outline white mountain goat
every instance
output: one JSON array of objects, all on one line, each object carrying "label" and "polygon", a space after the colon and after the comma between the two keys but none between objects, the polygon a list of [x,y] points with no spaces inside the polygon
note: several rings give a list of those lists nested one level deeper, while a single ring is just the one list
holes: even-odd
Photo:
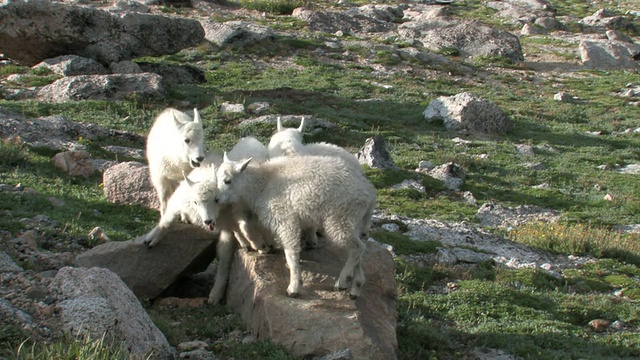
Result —
[{"label": "white mountain goat", "polygon": [[[324,142],[303,144],[303,133],[305,126],[305,118],[302,117],[301,122],[298,128],[284,128],[278,116],[276,133],[271,138],[268,147],[270,159],[280,156],[297,156],[306,155],[329,156],[341,157],[346,162],[355,169],[357,169],[362,172],[362,166],[354,155],[350,153],[341,147],[333,144]],[[304,233],[305,243],[307,248],[316,248],[318,245],[318,236],[322,229],[307,229]]]},{"label": "white mountain goat", "polygon": [[187,174],[194,168],[198,167],[204,159],[205,154],[203,142],[204,137],[202,123],[198,112],[195,108],[193,120],[186,114],[173,108],[167,108],[156,118],[147,136],[146,153],[152,183],[158,194],[160,202],[160,209],[161,215],[165,212],[169,198],[183,179],[183,173]]},{"label": "white mountain goat", "polygon": [[335,156],[343,158],[349,164],[362,171],[362,166],[356,157],[341,147],[327,142],[309,143],[305,144],[303,141],[303,133],[305,125],[305,119],[303,116],[299,128],[286,128],[282,126],[280,117],[277,118],[277,130],[271,138],[268,147],[270,159],[279,156],[313,155],[322,156]]},{"label": "white mountain goat", "polygon": [[234,215],[231,205],[218,205],[215,200],[217,195],[215,168],[207,166],[195,169],[182,181],[169,199],[166,210],[159,222],[151,231],[144,236],[144,243],[151,248],[157,245],[179,217],[189,220],[192,224],[200,226],[210,231],[220,230],[217,246],[218,268],[216,274],[215,285],[211,291],[209,299],[210,303],[220,303],[225,292],[230,264],[233,253],[233,240],[234,234],[240,243],[250,243],[253,247],[261,250],[265,247],[262,235],[256,221],[239,224]]},{"label": "white mountain goat", "polygon": [[376,205],[376,190],[363,174],[340,158],[323,156],[296,156],[292,157],[278,157],[257,165],[249,165],[251,159],[240,162],[236,162],[225,158],[217,173],[219,194],[218,198],[220,203],[242,204],[250,209],[256,216],[265,229],[269,230],[275,241],[283,247],[290,272],[290,282],[287,289],[287,296],[298,297],[301,287],[300,252],[302,248],[301,237],[303,229],[323,229],[327,240],[348,248],[348,259],[335,284],[336,289],[347,289],[350,285],[350,297],[355,298],[360,295],[365,279],[362,263],[366,245],[363,239],[368,236],[373,211]]}]

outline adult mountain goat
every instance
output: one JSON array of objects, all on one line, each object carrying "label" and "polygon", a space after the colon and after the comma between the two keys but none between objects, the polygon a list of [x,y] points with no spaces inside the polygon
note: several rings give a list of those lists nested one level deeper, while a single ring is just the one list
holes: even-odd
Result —
[{"label": "adult mountain goat", "polygon": [[195,108],[193,120],[186,114],[173,108],[167,108],[156,118],[147,136],[146,153],[152,183],[158,194],[160,202],[160,209],[161,215],[165,212],[169,198],[183,179],[183,173],[187,174],[194,168],[199,167],[205,156],[203,141],[204,134],[199,112]]},{"label": "adult mountain goat", "polygon": [[348,248],[348,258],[335,284],[336,289],[345,289],[350,287],[350,297],[355,298],[360,295],[365,279],[362,263],[366,245],[364,241],[368,235],[373,211],[376,205],[376,190],[363,174],[338,157],[312,156],[277,157],[262,164],[250,165],[251,159],[240,162],[230,160],[226,157],[217,172],[218,198],[220,203],[240,204],[250,209],[264,228],[271,232],[275,241],[283,247],[287,264],[290,270],[290,280],[287,290],[287,296],[294,297],[299,295],[301,287],[301,272],[299,263],[301,248],[301,235],[304,229],[323,229],[327,240]]}]

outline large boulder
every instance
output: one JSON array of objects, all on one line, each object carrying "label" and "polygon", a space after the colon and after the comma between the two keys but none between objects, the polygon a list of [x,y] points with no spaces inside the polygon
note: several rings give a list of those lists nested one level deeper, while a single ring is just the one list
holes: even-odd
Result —
[{"label": "large boulder", "polygon": [[290,274],[284,256],[280,253],[262,256],[252,252],[238,251],[232,263],[226,304],[239,313],[250,331],[260,339],[267,339],[283,345],[295,355],[303,357],[322,356],[350,348],[354,359],[387,360],[396,358],[397,339],[395,334],[396,322],[396,285],[394,275],[395,265],[390,253],[376,242],[369,242],[363,265],[367,281],[362,290],[361,296],[356,300],[351,300],[346,292],[333,292],[333,285],[346,259],[346,253],[327,246],[301,253],[303,285],[299,299],[285,296]]},{"label": "large boulder", "polygon": [[90,7],[77,6],[43,0],[13,0],[0,3],[0,41],[4,55],[27,66],[32,66],[46,59],[62,55],[75,54],[96,60],[106,66],[113,62],[145,56],[158,56],[176,53],[185,48],[197,45],[204,39],[204,30],[197,20],[139,13],[130,13],[118,14]]},{"label": "large boulder", "polygon": [[463,21],[452,18],[444,12],[432,17],[423,16],[414,18],[414,20],[401,24],[398,28],[398,34],[402,40],[412,43],[417,42],[426,48],[436,52],[445,49],[455,49],[461,57],[494,56],[503,57],[515,62],[523,61],[524,57],[518,37],[506,31],[498,29],[476,21]]},{"label": "large boulder", "polygon": [[117,275],[108,269],[94,268],[86,269],[80,268],[64,267],[58,271],[55,278],[50,287],[50,291],[56,301],[56,316],[66,334],[73,337],[83,334],[89,334],[94,339],[104,338],[105,342],[117,345],[123,343],[123,350],[130,356],[134,358],[142,358],[151,354],[153,359],[175,359],[177,354],[171,347],[163,334],[155,325],[138,300]]},{"label": "large boulder", "polygon": [[392,31],[396,29],[396,24],[385,21],[382,21],[376,18],[356,12],[349,13],[333,11],[316,11],[304,8],[296,8],[293,13],[292,16],[307,22],[310,30],[331,33],[341,32],[346,34],[363,33],[375,33]]},{"label": "large boulder", "polygon": [[450,130],[466,130],[477,133],[496,134],[501,134],[509,132],[513,129],[513,123],[499,107],[485,99],[480,98],[466,92],[451,96],[446,96],[440,97],[431,101],[423,113],[424,118],[429,122],[438,120],[442,120],[446,128]]},{"label": "large boulder", "polygon": [[182,275],[201,272],[207,269],[215,257],[216,238],[212,233],[194,225],[182,224],[176,224],[163,238],[161,242],[152,249],[142,243],[142,238],[119,242],[107,242],[77,256],[76,263],[79,267],[97,267],[106,268],[116,273],[139,299],[155,299],[165,290],[171,286]]},{"label": "large boulder", "polygon": [[148,166],[140,162],[132,161],[130,162],[125,162],[114,165],[105,170],[103,174],[103,189],[106,200],[113,203],[136,205],[140,205],[155,209],[159,209],[160,205],[157,193],[151,182]]},{"label": "large boulder", "polygon": [[640,45],[628,42],[607,40],[582,40],[579,47],[582,62],[586,67],[598,69],[640,69]]},{"label": "large boulder", "polygon": [[72,76],[62,78],[38,90],[37,96],[39,100],[53,102],[81,101],[82,100],[125,100],[135,97],[143,101],[154,100],[162,100],[165,96],[165,90],[162,76],[152,73],[139,73],[137,74],[86,75]]}]

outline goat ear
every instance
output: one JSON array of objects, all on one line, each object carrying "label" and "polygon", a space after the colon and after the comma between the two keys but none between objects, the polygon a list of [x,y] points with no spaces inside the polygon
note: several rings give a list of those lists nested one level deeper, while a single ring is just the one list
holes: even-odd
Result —
[{"label": "goat ear", "polygon": [[245,160],[241,163],[236,165],[236,170],[239,172],[241,172],[245,170],[249,163],[252,159],[251,157]]},{"label": "goat ear", "polygon": [[300,125],[298,129],[298,132],[303,133],[305,126],[305,117],[302,117]]},{"label": "goat ear", "polygon": [[201,123],[201,118],[199,113],[197,109],[198,108],[194,108],[194,117],[193,119],[194,123]]},{"label": "goat ear", "polygon": [[223,154],[223,161],[224,163],[228,163],[232,162],[228,157],[226,150]]},{"label": "goat ear", "polygon": [[188,178],[184,172],[184,170],[182,173],[185,180],[189,187],[193,187],[194,184],[195,186],[195,182],[194,182]]},{"label": "goat ear", "polygon": [[277,132],[279,132],[283,130],[281,121],[281,117],[278,116],[277,119]]},{"label": "goat ear", "polygon": [[171,110],[171,111],[173,118],[174,121],[177,126],[181,126],[185,123],[180,120],[177,116],[176,118],[176,114],[175,110]]}]

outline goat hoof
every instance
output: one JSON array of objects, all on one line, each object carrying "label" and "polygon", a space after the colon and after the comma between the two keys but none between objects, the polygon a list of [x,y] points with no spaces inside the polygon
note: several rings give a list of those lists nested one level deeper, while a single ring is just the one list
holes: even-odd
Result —
[{"label": "goat hoof", "polygon": [[300,295],[299,294],[298,292],[291,292],[293,293],[287,292],[287,296],[291,298],[296,298]]},{"label": "goat hoof", "polygon": [[358,295],[353,294],[349,294],[349,299],[354,300],[358,298]]}]

